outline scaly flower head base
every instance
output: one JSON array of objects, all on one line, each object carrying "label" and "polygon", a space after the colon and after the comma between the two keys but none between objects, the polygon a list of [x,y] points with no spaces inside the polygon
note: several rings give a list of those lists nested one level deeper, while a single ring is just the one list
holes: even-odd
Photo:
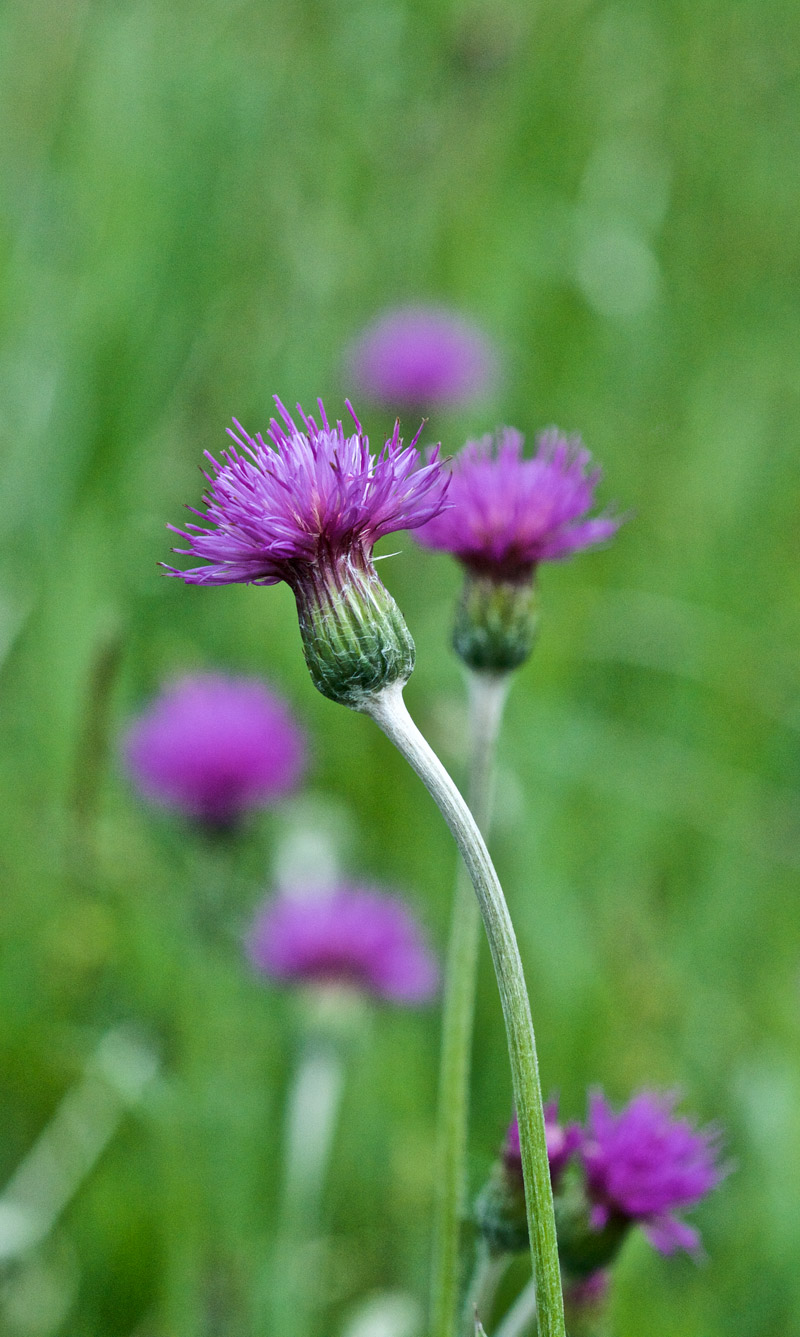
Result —
[{"label": "scaly flower head base", "polygon": [[522,665],[531,654],[538,630],[538,592],[532,580],[499,580],[467,571],[457,607],[453,632],[453,647],[463,663],[476,672],[509,673]]},{"label": "scaly flower head base", "polygon": [[416,448],[417,437],[404,448],[398,424],[378,455],[371,455],[368,440],[348,403],[356,431],[348,437],[340,421],[331,427],[320,401],[320,424],[299,409],[301,428],[277,399],[282,424],[273,419],[266,437],[250,438],[239,425],[229,433],[235,444],[218,461],[212,457],[205,513],[197,512],[203,522],[175,531],[190,544],[177,552],[202,558],[207,564],[184,571],[168,568],[171,574],[197,585],[288,583],[296,596],[305,654],[315,684],[326,696],[358,709],[366,697],[395,682],[405,683],[413,668],[415,647],[399,611],[377,576],[372,559],[373,543],[388,533],[425,524],[442,509],[449,480],[442,472],[436,450],[425,463]]},{"label": "scaly flower head base", "polygon": [[294,587],[304,654],[314,684],[324,696],[359,710],[366,700],[391,683],[404,684],[410,676],[415,662],[414,642],[396,602],[379,578],[371,561],[354,552],[346,558],[310,568]]}]

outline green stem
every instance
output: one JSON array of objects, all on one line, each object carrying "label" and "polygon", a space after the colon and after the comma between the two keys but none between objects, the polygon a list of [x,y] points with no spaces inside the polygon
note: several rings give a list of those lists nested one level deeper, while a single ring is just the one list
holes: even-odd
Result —
[{"label": "green stem", "polygon": [[543,1109],[532,1020],[520,955],[501,885],[478,827],[457,787],[408,714],[399,684],[394,683],[363,703],[362,710],[370,715],[407,760],[436,801],[462,854],[479,902],[498,983],[507,1035],[515,1102],[519,1123],[522,1161],[532,1262],[539,1300],[540,1337],[565,1337],[563,1304]]},{"label": "green stem", "polygon": [[[452,911],[444,991],[439,1085],[431,1285],[430,1337],[452,1337],[457,1315],[460,1284],[460,1230],[464,1212],[465,1178],[469,1108],[469,1086],[480,924],[480,912],[465,865],[459,862]],[[470,754],[468,792],[470,809],[484,837],[488,835],[493,789],[495,749],[511,675],[470,672],[468,676]]]},{"label": "green stem", "polygon": [[320,1208],[344,1086],[344,1071],[341,1054],[334,1041],[312,1033],[306,1039],[289,1096],[286,1113],[283,1192],[272,1282],[273,1329],[283,1337],[306,1337],[312,1330],[316,1298],[311,1284],[308,1251],[319,1231]]}]

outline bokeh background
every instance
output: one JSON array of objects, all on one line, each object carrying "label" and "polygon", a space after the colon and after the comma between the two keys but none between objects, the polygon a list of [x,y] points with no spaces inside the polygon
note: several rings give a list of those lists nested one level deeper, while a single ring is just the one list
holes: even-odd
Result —
[{"label": "bokeh background", "polygon": [[[641,1083],[680,1087],[698,1116],[722,1123],[735,1172],[698,1215],[709,1259],[664,1261],[631,1239],[615,1278],[614,1325],[621,1337],[780,1337],[800,1332],[798,1153],[800,1147],[798,637],[798,87],[800,15],[777,0],[453,2],[445,0],[110,0],[6,5],[0,20],[3,191],[0,404],[2,439],[0,918],[0,1175],[9,1178],[110,1035],[160,1065],[44,1243],[0,1272],[0,1329],[11,1337],[238,1337],[264,1331],[258,1300],[273,1224],[282,1108],[297,1029],[291,1001],[252,978],[236,951],[193,932],[191,906],[207,851],[133,795],[118,760],[119,729],[169,674],[203,666],[264,674],[289,697],[314,741],[308,795],[256,823],[226,874],[232,915],[244,921],[303,822],[326,833],[346,869],[404,889],[442,947],[455,862],[449,839],[430,801],[370,723],[316,696],[303,664],[288,590],[191,590],[158,574],[169,545],[163,525],[200,497],[202,450],[218,451],[232,413],[253,432],[266,425],[273,393],[342,410],[342,348],[382,307],[419,298],[445,302],[478,320],[502,350],[504,377],[493,399],[430,419],[448,449],[504,420],[530,433],[552,422],[581,433],[606,470],[602,501],[617,500],[630,519],[609,549],[544,572],[541,644],[514,688],[504,732],[495,846],[529,973],[545,1086],[577,1117],[594,1082],[622,1101]],[[379,1011],[353,1062],[319,1247],[320,1333],[346,1333],[363,1296],[385,1291],[425,1296],[438,1019],[434,1010],[401,1016]],[[404,536],[382,569],[418,640],[418,667],[407,694],[413,712],[456,772],[462,768],[463,684],[445,638],[458,572]],[[484,961],[477,1032],[471,1178],[479,1185],[510,1115],[509,1079],[495,986]],[[360,412],[375,439],[390,425],[387,412],[364,403]]]}]

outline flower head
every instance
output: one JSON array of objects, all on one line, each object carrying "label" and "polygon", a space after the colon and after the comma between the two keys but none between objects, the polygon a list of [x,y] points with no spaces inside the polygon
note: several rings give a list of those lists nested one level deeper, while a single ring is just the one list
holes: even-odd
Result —
[{"label": "flower head", "polygon": [[140,792],[153,801],[180,811],[211,826],[230,826],[248,810],[268,805],[297,786],[306,760],[304,736],[285,702],[258,679],[230,677],[212,672],[185,676],[168,685],[128,729],[122,746],[127,767]]},{"label": "flower head", "polygon": [[414,664],[414,644],[396,605],[376,575],[372,559],[374,541],[391,532],[424,524],[442,508],[448,483],[435,452],[423,464],[414,441],[404,448],[397,425],[378,456],[370,454],[369,443],[353,413],[355,432],[347,437],[341,422],[331,427],[319,402],[321,425],[297,407],[304,427],[300,428],[277,399],[283,425],[272,419],[267,437],[250,438],[237,423],[232,445],[219,462],[209,455],[212,468],[202,525],[192,523],[181,533],[190,546],[176,551],[202,558],[209,564],[181,571],[168,567],[170,573],[196,585],[237,583],[272,584],[285,580],[295,593],[306,660],[316,686],[327,696],[357,709],[383,688],[408,679]]},{"label": "flower head", "polygon": [[411,407],[426,410],[440,404],[457,404],[478,397],[488,389],[496,376],[497,355],[484,333],[469,320],[437,305],[411,305],[386,312],[367,328],[350,350],[349,365],[355,382],[369,398],[397,407]]},{"label": "flower head", "polygon": [[[547,1102],[544,1107],[546,1140],[551,1179],[555,1183],[568,1162],[581,1143],[581,1131],[576,1124],[563,1125],[559,1122],[558,1111],[558,1101],[554,1099]],[[522,1164],[518,1121],[516,1116],[508,1128],[503,1151],[503,1161],[507,1169],[522,1178]]]},{"label": "flower head", "polygon": [[578,437],[568,438],[552,427],[538,437],[536,454],[530,459],[522,458],[524,437],[513,428],[502,428],[495,435],[469,442],[453,462],[453,478],[448,497],[449,506],[420,529],[418,539],[426,546],[452,553],[473,573],[500,580],[526,580],[539,562],[564,558],[613,536],[620,520],[607,515],[587,518],[594,503],[594,491],[602,475],[599,469],[590,469],[591,456]]},{"label": "flower head", "polygon": [[419,529],[418,538],[425,546],[450,552],[465,565],[466,578],[455,621],[453,644],[457,654],[472,670],[508,673],[526,661],[534,644],[538,619],[533,575],[539,562],[563,557],[612,536],[620,521],[608,516],[588,517],[601,471],[589,469],[590,457],[577,438],[568,439],[552,428],[540,436],[534,458],[522,458],[523,438],[515,429],[503,428],[494,435],[468,443],[454,462],[447,508]]},{"label": "flower head", "polygon": [[282,894],[266,903],[258,914],[248,939],[248,955],[255,966],[273,979],[293,983],[342,984],[398,1005],[416,1005],[430,1000],[437,990],[439,973],[436,959],[426,942],[420,926],[403,900],[372,887],[344,884],[316,896]]},{"label": "flower head", "polygon": [[237,582],[267,585],[285,581],[294,588],[308,579],[309,568],[330,567],[340,561],[369,561],[374,543],[387,533],[424,524],[442,509],[446,484],[435,450],[427,464],[422,464],[415,439],[405,448],[399,435],[399,423],[378,455],[370,454],[369,442],[348,402],[356,431],[346,436],[341,420],[331,427],[319,400],[320,426],[298,406],[301,429],[276,397],[283,426],[273,418],[267,433],[269,445],[260,434],[252,439],[237,422],[228,433],[235,445],[222,453],[222,463],[207,453],[214,474],[207,475],[206,513],[195,512],[209,524],[189,524],[185,531],[169,527],[189,542],[189,548],[175,551],[203,559],[210,565],[169,572],[192,584],[215,585]]},{"label": "flower head", "polygon": [[614,1216],[642,1226],[652,1245],[665,1255],[681,1248],[695,1252],[699,1246],[699,1233],[674,1214],[678,1211],[695,1205],[720,1182],[724,1172],[717,1161],[719,1135],[715,1129],[698,1130],[689,1120],[674,1116],[675,1096],[643,1091],[616,1113],[598,1090],[590,1096],[589,1116],[580,1151],[585,1170],[591,1206],[591,1226],[601,1231]]}]

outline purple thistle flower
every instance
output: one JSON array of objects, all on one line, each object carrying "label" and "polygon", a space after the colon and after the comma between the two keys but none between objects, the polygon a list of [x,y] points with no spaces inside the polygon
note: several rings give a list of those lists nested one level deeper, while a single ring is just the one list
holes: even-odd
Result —
[{"label": "purple thistle flower", "polygon": [[305,740],[286,703],[258,679],[228,677],[213,672],[185,676],[169,685],[129,727],[122,746],[127,768],[137,787],[147,798],[213,827],[232,826],[246,811],[266,806],[297,787],[305,762]]},{"label": "purple thistle flower", "polygon": [[[566,1165],[581,1143],[581,1129],[575,1124],[563,1125],[559,1122],[557,1098],[546,1102],[544,1107],[546,1140],[551,1179],[555,1184]],[[522,1165],[518,1121],[516,1116],[508,1128],[503,1150],[503,1162],[507,1169],[522,1179]]]},{"label": "purple thistle flower", "polygon": [[576,552],[612,537],[621,521],[609,515],[587,518],[602,471],[590,468],[591,457],[577,436],[568,438],[552,427],[538,436],[535,457],[523,459],[523,435],[509,427],[467,444],[452,464],[453,478],[448,497],[448,507],[422,527],[416,537],[426,546],[452,553],[474,574],[502,581],[526,581],[539,562],[566,558]]},{"label": "purple thistle flower", "polygon": [[346,437],[341,421],[330,427],[320,400],[321,427],[301,410],[302,430],[276,398],[284,426],[272,418],[266,443],[260,435],[253,440],[236,422],[237,432],[230,432],[234,445],[218,461],[208,456],[213,467],[205,512],[196,512],[205,523],[178,530],[190,546],[176,551],[202,558],[208,565],[169,572],[191,584],[216,585],[238,582],[267,585],[286,580],[295,594],[305,657],[316,686],[324,694],[356,709],[386,686],[408,680],[414,664],[414,644],[396,605],[378,578],[372,559],[373,544],[384,534],[424,524],[442,509],[449,480],[440,467],[436,449],[424,464],[416,448],[417,437],[404,449],[398,423],[379,455],[370,454],[369,442],[348,403],[357,431]]},{"label": "purple thistle flower", "polygon": [[615,1113],[599,1090],[590,1096],[589,1116],[580,1151],[586,1174],[588,1192],[592,1205],[590,1220],[593,1229],[602,1230],[612,1217],[641,1225],[653,1246],[666,1255],[680,1248],[696,1253],[701,1242],[698,1232],[674,1214],[679,1210],[694,1206],[719,1183],[725,1172],[718,1163],[719,1132],[714,1128],[699,1130],[688,1120],[674,1116],[675,1096],[644,1091],[634,1097],[626,1107]]},{"label": "purple thistle flower", "polygon": [[255,967],[275,980],[292,983],[345,985],[392,1003],[409,1006],[428,1002],[437,991],[439,974],[436,958],[425,940],[421,928],[404,901],[370,886],[344,884],[317,896],[282,894],[266,903],[259,912],[248,939],[248,954]]},{"label": "purple thistle flower", "polygon": [[285,426],[272,419],[267,434],[269,445],[260,434],[252,439],[234,419],[236,430],[227,429],[234,445],[222,453],[222,463],[206,452],[216,476],[207,475],[206,513],[194,512],[210,524],[189,524],[185,531],[168,526],[191,545],[176,552],[199,557],[210,564],[183,571],[167,568],[190,584],[217,585],[239,582],[266,585],[285,581],[294,589],[305,584],[317,568],[330,569],[341,563],[369,564],[374,542],[391,532],[424,524],[442,509],[447,482],[438,462],[438,447],[424,465],[416,448],[418,435],[404,448],[396,422],[393,433],[377,456],[370,453],[369,442],[348,401],[356,432],[346,437],[341,421],[332,427],[319,400],[321,427],[297,405],[304,428],[300,429],[278,399],[274,399]]},{"label": "purple thistle flower", "polygon": [[372,399],[392,406],[429,410],[432,406],[466,402],[486,392],[496,378],[498,360],[496,352],[483,332],[471,321],[438,305],[411,305],[386,312],[370,325],[351,348],[348,359],[351,376],[362,392]]}]

